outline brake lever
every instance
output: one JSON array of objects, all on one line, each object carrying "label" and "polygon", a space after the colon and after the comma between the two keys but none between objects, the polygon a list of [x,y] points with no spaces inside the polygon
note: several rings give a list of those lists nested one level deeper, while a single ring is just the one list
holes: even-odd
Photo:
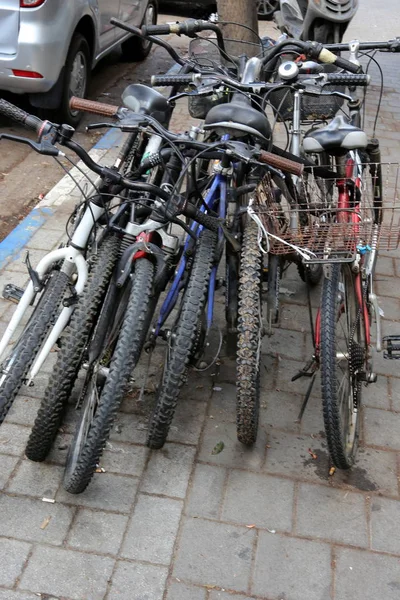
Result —
[{"label": "brake lever", "polygon": [[257,160],[257,156],[262,152],[248,145],[243,142],[234,141],[228,141],[224,144],[227,149],[227,154],[231,156],[235,157],[247,163],[252,163],[261,166],[267,170],[273,175],[275,175],[282,179],[285,179],[285,176],[283,172],[263,162]]},{"label": "brake lever", "polygon": [[6,139],[20,143],[29,145],[34,151],[43,155],[52,156],[66,156],[63,152],[44,139],[39,143],[24,137],[16,136],[11,134],[3,133],[0,135],[0,139]]}]

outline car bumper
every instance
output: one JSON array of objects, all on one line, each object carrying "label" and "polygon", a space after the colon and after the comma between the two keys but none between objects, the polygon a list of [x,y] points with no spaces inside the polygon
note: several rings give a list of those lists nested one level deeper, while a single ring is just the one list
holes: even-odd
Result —
[{"label": "car bumper", "polygon": [[[21,23],[17,54],[13,55],[0,54],[0,89],[16,93],[37,93],[49,91],[57,81],[65,59],[65,50],[64,45],[60,44],[60,40],[52,40],[45,36],[40,39],[36,39],[38,35],[37,27]],[[41,74],[41,78],[20,77],[13,74],[13,70],[29,71]]]}]

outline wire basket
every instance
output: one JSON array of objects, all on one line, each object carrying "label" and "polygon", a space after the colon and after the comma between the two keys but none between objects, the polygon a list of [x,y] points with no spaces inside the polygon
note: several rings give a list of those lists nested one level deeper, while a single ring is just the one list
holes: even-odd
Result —
[{"label": "wire basket", "polygon": [[[320,120],[325,121],[333,118],[343,105],[344,99],[339,97],[326,95],[314,96],[302,94],[301,103],[301,121],[313,121]],[[292,121],[293,117],[294,97],[294,91],[286,86],[270,92],[269,99],[278,121]],[[324,92],[338,91],[344,93],[346,88],[333,85],[325,85]],[[335,72],[337,69],[332,65],[324,65],[324,72]]]},{"label": "wire basket", "polygon": [[[362,174],[355,187],[349,182],[348,186],[352,207],[346,210],[338,209],[338,181],[343,182],[343,178],[331,179],[321,179],[310,172],[297,181],[298,204],[291,207],[285,197],[277,193],[272,187],[268,176],[261,181],[257,189],[251,209],[261,223],[263,232],[266,236],[268,251],[278,255],[298,254],[311,263],[352,262],[358,252],[369,248],[379,248],[385,250],[394,250],[398,248],[400,240],[400,172],[398,163],[372,164],[362,164]],[[379,170],[382,174],[383,199],[380,204],[376,195]],[[354,216],[357,222],[350,222]]]}]

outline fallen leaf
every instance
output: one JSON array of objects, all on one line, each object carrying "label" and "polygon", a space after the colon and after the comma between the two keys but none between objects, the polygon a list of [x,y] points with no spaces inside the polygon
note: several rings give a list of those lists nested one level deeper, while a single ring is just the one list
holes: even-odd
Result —
[{"label": "fallen leaf", "polygon": [[42,500],[44,502],[51,503],[55,503],[55,499],[54,499],[43,497]]},{"label": "fallen leaf", "polygon": [[247,525],[246,527],[250,529],[255,528],[255,524],[251,524],[253,525]]},{"label": "fallen leaf", "polygon": [[40,526],[40,527],[43,531],[48,525],[52,517],[50,516],[46,518],[45,518]]},{"label": "fallen leaf", "polygon": [[268,449],[268,448],[272,448],[271,447],[268,443],[265,447]]},{"label": "fallen leaf", "polygon": [[310,447],[308,450],[309,455],[310,454],[312,458],[312,459],[316,460],[317,458],[317,456],[311,449]]},{"label": "fallen leaf", "polygon": [[224,443],[223,441],[219,441],[215,446],[212,451],[212,455],[214,455],[218,454],[222,452],[224,448]]},{"label": "fallen leaf", "polygon": [[214,589],[218,586],[214,585],[205,585],[204,587],[208,589]]},{"label": "fallen leaf", "polygon": [[333,476],[336,470],[337,469],[333,466],[332,466],[329,471],[329,476]]}]

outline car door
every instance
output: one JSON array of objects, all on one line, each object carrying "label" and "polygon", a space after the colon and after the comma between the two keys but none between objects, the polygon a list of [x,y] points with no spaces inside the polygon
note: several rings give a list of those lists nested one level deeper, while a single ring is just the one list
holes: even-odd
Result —
[{"label": "car door", "polygon": [[[145,9],[147,5],[147,0],[120,0],[120,20],[128,24],[135,26],[141,25],[142,20]],[[121,30],[121,34],[117,33],[117,37],[121,37],[127,33]]]},{"label": "car door", "polygon": [[19,0],[0,0],[0,54],[11,56],[17,53],[18,46],[19,24],[19,16],[20,4]]},{"label": "car door", "polygon": [[111,46],[116,40],[116,30],[115,26],[111,25],[110,20],[113,17],[118,18],[120,13],[120,0],[98,0],[99,17],[100,27],[100,41],[99,39],[100,52]]}]

